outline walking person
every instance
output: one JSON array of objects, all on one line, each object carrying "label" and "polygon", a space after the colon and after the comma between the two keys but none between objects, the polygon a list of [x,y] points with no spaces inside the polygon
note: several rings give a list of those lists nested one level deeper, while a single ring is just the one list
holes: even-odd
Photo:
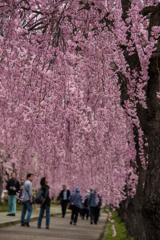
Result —
[{"label": "walking person", "polygon": [[70,195],[70,192],[67,188],[66,190],[66,185],[63,185],[62,188],[63,189],[60,194],[60,201],[62,209],[62,218],[66,217],[65,216],[68,204]]},{"label": "walking person", "polygon": [[[31,218],[32,212],[32,202],[33,204],[32,195],[32,183],[34,176],[32,173],[28,173],[30,174],[27,174],[27,179],[25,183],[24,184],[22,191],[22,207],[21,222],[21,226],[25,226],[30,227],[29,223]],[[25,219],[26,212],[28,209],[28,212],[27,217],[25,222],[24,218]]]},{"label": "walking person", "polygon": [[100,194],[98,194],[98,207],[97,205],[98,211],[98,219],[99,221],[101,207],[102,205],[102,195]]},{"label": "walking person", "polygon": [[90,222],[92,225],[94,220],[94,224],[97,224],[99,215],[98,203],[96,203],[96,191],[94,191],[92,190],[89,197],[88,201],[90,208]]},{"label": "walking person", "polygon": [[9,216],[15,216],[16,214],[16,205],[17,197],[16,193],[20,190],[20,184],[18,180],[16,178],[16,174],[14,172],[11,174],[11,178],[8,182],[6,188],[8,191],[8,212],[10,212],[6,215]]},{"label": "walking person", "polygon": [[82,211],[82,217],[83,221],[86,215],[86,220],[88,220],[89,214],[89,208],[88,199],[88,195],[86,194],[85,193],[83,198],[83,202],[82,206],[83,204]]},{"label": "walking person", "polygon": [[87,190],[86,194],[87,193],[88,200],[88,204],[89,214],[89,218],[91,214],[90,213],[90,212],[89,199],[90,194],[91,190]]},{"label": "walking person", "polygon": [[45,209],[46,211],[46,229],[49,229],[50,217],[50,202],[49,191],[50,187],[48,185],[48,179],[45,177],[43,177],[40,182],[41,186],[41,189],[43,192],[44,199],[42,203],[40,208],[40,212],[38,220],[38,228],[41,228],[42,219],[44,214]]},{"label": "walking person", "polygon": [[71,225],[73,221],[73,225],[76,225],[78,218],[78,214],[81,210],[82,208],[82,197],[80,193],[80,190],[77,186],[75,189],[75,192],[71,194],[69,199],[70,201],[72,213],[71,214],[71,219],[70,223]]}]

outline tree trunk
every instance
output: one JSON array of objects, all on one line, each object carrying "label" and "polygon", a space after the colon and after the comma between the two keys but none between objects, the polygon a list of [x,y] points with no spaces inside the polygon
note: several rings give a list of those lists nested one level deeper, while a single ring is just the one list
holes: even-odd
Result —
[{"label": "tree trunk", "polygon": [[[160,91],[160,40],[158,46],[158,51],[154,52],[150,61],[149,72],[150,79],[146,88],[147,99],[147,103],[148,109],[146,110],[141,107],[142,106],[137,105],[137,113],[140,120],[141,126],[145,136],[147,137],[149,143],[148,152],[149,162],[147,172],[142,168],[138,157],[139,149],[137,135],[135,128],[135,138],[137,153],[137,163],[138,167],[139,179],[137,187],[137,191],[134,199],[128,198],[120,204],[119,213],[123,221],[126,221],[128,231],[130,235],[134,237],[135,240],[156,240],[160,239],[160,190],[159,186],[160,166],[160,99],[159,101],[155,93]],[[149,32],[153,26],[158,26],[160,23],[160,3],[153,11],[153,7],[145,8],[143,12],[144,15],[152,12],[150,19]],[[122,0],[123,13],[122,17],[124,21],[127,17],[127,13],[130,7],[131,1]],[[132,57],[132,62],[130,62],[130,58],[125,58],[130,65],[131,70],[135,69],[134,62],[139,62],[138,56],[135,50],[135,53]],[[122,104],[125,99],[121,99]],[[124,94],[122,94],[121,98],[123,98]],[[128,55],[124,53],[126,57]],[[130,37],[128,33],[128,38]],[[145,184],[143,188],[144,182]]]},{"label": "tree trunk", "polygon": [[[147,88],[147,103],[148,107],[147,111],[141,109],[137,112],[140,119],[141,125],[145,135],[147,136],[149,144],[148,149],[148,155],[149,163],[147,169],[147,173],[145,173],[145,170],[141,167],[137,157],[138,168],[139,174],[139,179],[137,187],[137,191],[133,200],[128,198],[120,204],[120,208],[119,212],[122,220],[126,221],[127,227],[129,234],[133,236],[135,240],[156,240],[160,239],[160,180],[159,182],[160,176],[160,102],[155,94],[160,90],[160,57],[153,57],[150,61],[149,73],[150,77]],[[154,53],[153,56],[157,56],[159,55]],[[145,182],[144,188],[143,190],[143,185]]]},{"label": "tree trunk", "polygon": [[[136,194],[134,198],[132,199],[129,197],[124,201],[120,203],[119,216],[120,214],[122,220],[126,222],[127,228],[129,235],[133,236],[135,240],[146,240],[145,228],[144,227],[142,215],[143,193],[143,185],[145,181],[146,171],[142,168],[139,156],[138,132],[138,131],[136,126],[135,125],[134,130],[135,138],[137,154],[136,159],[138,167],[138,170],[139,178],[136,190]],[[136,67],[140,72],[141,68],[138,54],[135,47],[135,53],[131,56],[129,56],[129,55],[126,48],[124,46],[123,49],[125,58],[129,65],[132,73],[132,72]],[[128,16],[128,13],[131,7],[131,0],[121,0],[122,6],[123,11],[122,18],[125,21]],[[137,105],[137,111],[140,122],[142,121],[146,126],[146,121],[144,116],[146,115],[146,111],[142,109],[141,105]],[[127,85],[122,82],[121,85],[123,85],[121,89],[123,89],[123,93],[121,90],[121,99],[122,107],[124,102],[128,97],[126,93],[127,93]],[[131,33],[129,32],[128,31],[127,36],[128,42],[131,38]],[[124,92],[124,86],[126,86],[126,90]],[[143,126],[142,124],[141,126],[143,131],[144,131]]]},{"label": "tree trunk", "polygon": [[[142,180],[142,184],[145,179],[144,191],[138,191],[135,197],[135,201],[137,199],[137,195],[139,200],[142,199],[139,203],[142,214],[140,218],[142,219],[142,224],[144,227],[146,238],[146,240],[156,240],[160,239],[160,190],[159,186],[160,166],[160,101],[157,97],[157,94],[160,90],[160,39],[158,45],[158,50],[153,54],[151,60],[150,58],[149,75],[150,79],[148,83],[146,91],[147,99],[147,103],[148,109],[141,111],[138,110],[138,115],[140,119],[141,125],[145,135],[147,136],[149,145],[148,148],[148,165],[147,169],[146,178],[142,176],[143,172],[140,171],[139,176]],[[160,25],[160,3],[154,10],[151,16],[150,20],[150,24],[149,31],[151,30],[152,26],[156,26]],[[134,239],[140,239],[137,235]],[[137,229],[138,231],[141,229]]]},{"label": "tree trunk", "polygon": [[145,181],[146,172],[140,165],[139,168],[139,180],[137,185],[136,194],[132,200],[130,197],[126,197],[128,198],[120,204],[119,214],[122,220],[126,222],[127,229],[130,236],[134,237],[135,240],[146,240],[146,236],[145,229],[143,221],[142,213],[143,195],[143,184]]},{"label": "tree trunk", "polygon": [[[147,126],[146,131],[148,135],[149,143],[149,162],[147,170],[147,174],[145,184],[144,194],[143,213],[143,218],[147,239],[147,240],[151,240],[160,239],[160,180],[160,123],[160,100],[158,100],[156,96],[156,92],[160,91],[160,55],[158,51],[152,56],[157,56],[151,58],[149,71],[150,79],[148,83],[147,98],[148,111],[147,120]],[[160,40],[158,45],[160,50]],[[160,25],[160,20],[159,23]]]}]

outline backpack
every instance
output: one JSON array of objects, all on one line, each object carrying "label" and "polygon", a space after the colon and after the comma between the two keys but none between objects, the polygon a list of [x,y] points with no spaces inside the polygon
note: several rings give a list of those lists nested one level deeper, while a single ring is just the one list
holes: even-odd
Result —
[{"label": "backpack", "polygon": [[38,204],[41,204],[43,202],[44,198],[43,194],[44,196],[44,193],[41,188],[36,194],[34,197],[34,202]]}]

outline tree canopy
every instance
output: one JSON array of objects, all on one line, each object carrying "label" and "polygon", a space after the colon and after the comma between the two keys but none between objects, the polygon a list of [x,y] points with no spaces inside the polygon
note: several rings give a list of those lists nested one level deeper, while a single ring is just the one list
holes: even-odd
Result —
[{"label": "tree canopy", "polygon": [[[156,52],[160,29],[157,25],[150,27],[150,15],[160,5],[159,1],[149,0],[134,0],[130,1],[118,0],[79,1],[75,0],[0,0],[0,107],[0,133],[1,145],[6,154],[11,156],[6,161],[0,160],[1,164],[5,164],[6,171],[13,162],[22,181],[25,177],[24,173],[29,170],[34,172],[37,180],[43,175],[47,175],[50,181],[56,183],[65,179],[70,186],[79,185],[82,190],[92,188],[102,190],[105,203],[112,203],[115,207],[128,196],[134,197],[139,173],[136,159],[137,153],[142,167],[147,168],[148,160],[147,152],[148,140],[144,135],[138,113],[139,109],[147,109],[146,96],[147,83],[149,79],[148,70],[152,54]],[[159,89],[157,89],[157,101],[160,96]],[[135,145],[138,144],[138,151]]]}]

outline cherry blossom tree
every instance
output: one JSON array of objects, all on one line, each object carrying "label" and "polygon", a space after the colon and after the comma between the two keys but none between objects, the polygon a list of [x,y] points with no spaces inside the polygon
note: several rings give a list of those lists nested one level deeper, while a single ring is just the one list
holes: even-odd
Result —
[{"label": "cherry blossom tree", "polygon": [[[160,6],[159,1],[123,0],[76,1],[42,0],[33,1],[21,0],[1,0],[0,17],[1,21],[0,54],[1,58],[0,85],[0,122],[1,136],[4,151],[9,152],[15,165],[19,178],[23,181],[28,170],[34,171],[36,184],[41,176],[46,175],[50,180],[52,193],[58,184],[64,181],[72,188],[78,184],[83,191],[90,187],[103,192],[104,203],[112,204],[116,207],[120,206],[123,211],[122,217],[127,221],[129,231],[134,235],[135,239],[156,239],[159,233],[152,220],[148,215],[157,199],[155,187],[151,195],[152,180],[152,172],[158,164],[159,152],[158,154],[159,139],[155,139],[156,132],[159,132],[158,118],[159,114],[159,71],[158,54],[159,44],[158,40],[160,31],[158,20],[156,21]],[[153,173],[157,180],[157,170]],[[154,201],[149,201],[149,193],[151,197]],[[150,82],[156,79],[154,85]],[[133,202],[136,207],[131,207]],[[160,221],[157,216],[156,221]]]}]

